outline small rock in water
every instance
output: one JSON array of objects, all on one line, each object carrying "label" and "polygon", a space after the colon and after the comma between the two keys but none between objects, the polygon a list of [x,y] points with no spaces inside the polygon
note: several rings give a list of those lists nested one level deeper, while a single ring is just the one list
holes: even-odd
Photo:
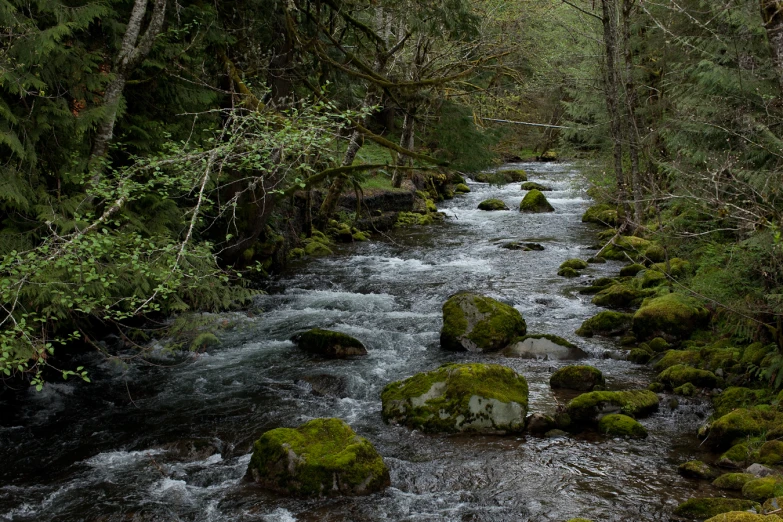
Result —
[{"label": "small rock in water", "polygon": [[346,379],[344,377],[327,374],[316,374],[303,377],[295,382],[298,384],[306,386],[312,394],[320,396],[329,396],[339,398],[344,398],[348,396]]},{"label": "small rock in water", "polygon": [[588,357],[587,353],[564,339],[551,335],[540,334],[526,336],[509,346],[503,351],[503,355],[510,357],[516,357],[532,359],[557,360],[576,360]]},{"label": "small rock in water", "polygon": [[751,474],[757,477],[765,477],[769,476],[778,475],[778,473],[773,469],[768,467],[761,464],[756,463],[747,467],[745,471],[746,473]]},{"label": "small rock in water", "polygon": [[543,435],[547,438],[551,438],[555,439],[560,438],[566,438],[568,437],[568,433],[562,430],[556,429],[554,429],[547,432]]},{"label": "small rock in water", "polygon": [[550,416],[539,413],[532,413],[526,420],[526,424],[528,432],[535,435],[545,434],[551,431],[556,424],[555,420]]},{"label": "small rock in water", "polygon": [[316,328],[294,336],[291,340],[305,351],[331,358],[343,358],[358,355],[366,355],[367,351],[363,344],[358,340],[346,334],[334,331]]}]

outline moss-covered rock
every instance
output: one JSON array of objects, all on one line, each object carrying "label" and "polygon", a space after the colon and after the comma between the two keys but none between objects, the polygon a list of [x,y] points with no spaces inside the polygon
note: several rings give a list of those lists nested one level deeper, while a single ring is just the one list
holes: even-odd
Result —
[{"label": "moss-covered rock", "polygon": [[677,293],[671,293],[662,296],[645,300],[639,310],[634,314],[632,328],[638,339],[650,339],[655,337],[674,338],[688,338],[694,330],[705,325],[709,318],[710,312],[693,298]]},{"label": "moss-covered rock", "polygon": [[612,413],[621,413],[633,417],[641,417],[649,414],[657,410],[659,406],[659,397],[654,393],[647,390],[633,390],[631,391],[595,391],[582,394],[570,401],[566,407],[566,411],[573,422],[594,422],[600,415]]},{"label": "moss-covered rock", "polygon": [[631,350],[628,356],[628,360],[637,364],[646,364],[653,358],[654,354],[649,348],[640,348],[638,347]]},{"label": "moss-covered rock", "polygon": [[641,264],[635,263],[633,264],[627,265],[621,268],[620,272],[620,276],[628,276],[632,277],[641,271],[645,270],[645,266]]},{"label": "moss-covered rock", "polygon": [[488,297],[468,292],[461,292],[449,298],[443,306],[443,325],[440,336],[441,346],[446,349],[460,351],[483,352],[496,351],[508,346],[515,337],[524,336],[526,332],[526,324],[521,314],[513,307]]},{"label": "moss-covered rock", "polygon": [[636,261],[644,258],[644,255],[651,242],[645,239],[633,236],[618,236],[607,246],[600,253],[601,256],[607,259],[624,261],[630,259]]},{"label": "moss-covered rock", "polygon": [[720,417],[711,424],[709,430],[709,438],[712,444],[722,447],[729,447],[737,439],[742,439],[757,436],[767,431],[770,424],[771,418],[770,413],[756,408],[748,409],[740,408]]},{"label": "moss-covered rock", "polygon": [[265,432],[254,444],[247,475],[265,488],[285,494],[309,497],[318,496],[365,495],[384,489],[390,485],[389,471],[382,458],[367,439],[360,437],[345,423],[338,419],[329,418],[312,420],[295,429],[280,428]]},{"label": "moss-covered rock", "polygon": [[669,343],[664,339],[660,337],[656,337],[651,340],[647,343],[652,350],[657,353],[662,353],[666,351],[671,347]]},{"label": "moss-covered rock", "polygon": [[478,206],[479,210],[489,211],[508,210],[510,209],[507,206],[502,200],[493,198],[482,201]]},{"label": "moss-covered rock", "polygon": [[761,505],[757,502],[739,499],[723,498],[694,498],[680,504],[674,511],[675,515],[692,519],[703,520],[723,513],[752,510],[761,511]]},{"label": "moss-covered rock", "polygon": [[641,290],[629,284],[618,283],[605,288],[599,292],[592,300],[592,303],[601,306],[612,308],[629,308],[639,304],[646,297],[652,295],[653,291],[647,290]]},{"label": "moss-covered rock", "polygon": [[588,319],[582,323],[576,334],[584,337],[592,337],[593,335],[612,336],[620,335],[625,332],[631,327],[632,323],[633,314],[622,313],[611,311],[603,311]]},{"label": "moss-covered rock", "polygon": [[576,270],[580,270],[584,269],[588,267],[588,263],[580,259],[576,258],[572,258],[565,261],[560,265],[559,269],[566,268],[571,268]]},{"label": "moss-covered rock", "polygon": [[699,352],[691,350],[668,350],[661,359],[655,363],[654,368],[656,371],[661,372],[673,366],[680,365],[688,365],[693,366],[699,363]]},{"label": "moss-covered rock", "polygon": [[383,419],[387,422],[395,423],[428,432],[518,433],[523,431],[528,401],[528,388],[526,380],[511,369],[500,365],[475,363],[471,364],[448,364],[429,372],[417,374],[410,378],[387,385],[381,394]]},{"label": "moss-covered rock", "polygon": [[554,212],[554,209],[540,190],[530,190],[524,197],[520,203],[520,211],[525,212],[537,213]]},{"label": "moss-covered rock", "polygon": [[586,365],[573,365],[560,368],[551,375],[550,380],[550,386],[553,388],[560,388],[584,391],[590,391],[597,386],[605,386],[605,380],[601,371],[594,367]]},{"label": "moss-covered rock", "polygon": [[527,191],[531,190],[548,191],[553,190],[550,188],[535,182],[528,181],[521,184],[521,190],[527,190]]},{"label": "moss-covered rock", "polygon": [[457,194],[464,194],[469,193],[472,191],[471,190],[468,185],[467,185],[463,183],[460,183],[455,186],[454,191]]},{"label": "moss-covered rock", "polygon": [[326,256],[333,255],[334,252],[325,244],[317,241],[313,241],[306,244],[304,248],[304,253],[309,256],[314,257],[321,257]]},{"label": "moss-covered rock", "polygon": [[526,420],[526,428],[528,433],[535,435],[542,435],[557,427],[557,421],[551,416],[539,413],[535,413],[528,416]]},{"label": "moss-covered rock", "polygon": [[765,345],[762,343],[759,342],[746,346],[742,352],[740,362],[745,365],[760,365],[766,355],[775,350],[774,345]]},{"label": "moss-covered rock", "polygon": [[713,406],[715,410],[714,416],[717,418],[721,417],[736,409],[749,407],[758,404],[764,403],[769,393],[765,390],[755,390],[743,387],[728,387],[712,399]]},{"label": "moss-covered rock", "polygon": [[746,482],[742,489],[742,495],[748,499],[762,502],[770,498],[781,496],[783,495],[783,477],[775,475],[759,478]]},{"label": "moss-covered rock", "polygon": [[513,242],[508,242],[501,245],[501,248],[512,250],[529,251],[542,251],[545,249],[542,245],[538,243],[529,242],[511,241]]},{"label": "moss-covered rock", "polygon": [[665,261],[665,251],[663,247],[656,244],[652,244],[646,249],[645,254],[646,261],[653,263],[657,263]]},{"label": "moss-covered rock", "polygon": [[514,182],[520,182],[527,181],[527,175],[525,171],[521,169],[509,169],[507,170],[501,170],[490,172],[479,173],[474,175],[474,179],[480,182],[494,184],[504,184]]},{"label": "moss-covered rock", "polygon": [[712,482],[713,486],[721,489],[733,491],[741,491],[745,483],[756,478],[754,475],[747,473],[727,473],[721,475]]},{"label": "moss-covered rock", "polygon": [[604,416],[599,420],[598,427],[599,432],[612,437],[645,438],[648,436],[646,429],[636,420],[626,415],[618,414],[609,414]]},{"label": "moss-covered rock", "polygon": [[511,182],[522,182],[527,181],[528,177],[526,172],[522,169],[512,169],[508,170],[504,170],[498,171],[503,175]]},{"label": "moss-covered rock", "polygon": [[566,268],[560,268],[557,273],[558,276],[569,278],[575,278],[580,276],[580,273],[576,270],[572,268],[568,267],[564,267]]},{"label": "moss-covered rock", "polygon": [[781,518],[776,515],[762,515],[744,511],[734,511],[717,515],[705,521],[706,522],[783,522],[783,518]]},{"label": "moss-covered rock", "polygon": [[658,375],[657,380],[665,385],[669,389],[673,389],[686,383],[690,383],[699,388],[713,388],[717,387],[719,381],[715,374],[709,371],[703,370],[680,364],[669,367]]},{"label": "moss-covered rock", "polygon": [[780,465],[783,461],[783,441],[777,440],[770,440],[761,445],[758,451],[758,462],[767,465]]},{"label": "moss-covered rock", "polygon": [[762,509],[764,513],[770,513],[774,512],[778,513],[783,512],[783,497],[774,497],[766,500],[763,504]]},{"label": "moss-covered rock", "polygon": [[658,286],[668,281],[667,273],[672,278],[676,280],[690,273],[691,271],[691,264],[686,260],[679,258],[672,258],[669,262],[669,271],[667,272],[666,263],[655,263],[647,270],[637,275],[641,277],[641,284],[642,288],[649,288]]},{"label": "moss-covered rock", "polygon": [[516,357],[532,359],[559,360],[576,360],[589,357],[587,353],[565,339],[551,334],[532,334],[515,339],[508,347],[503,350],[503,354],[508,357]]},{"label": "moss-covered rock", "polygon": [[308,352],[331,358],[342,358],[352,356],[368,354],[365,346],[357,339],[344,333],[317,328],[295,335],[291,340],[302,349]]},{"label": "moss-covered rock", "polygon": [[605,204],[599,204],[591,207],[586,210],[582,217],[582,222],[588,222],[610,227],[617,226],[619,222],[617,209],[611,205]]},{"label": "moss-covered rock", "polygon": [[687,382],[677,387],[673,388],[673,394],[686,397],[692,397],[698,394],[698,389],[693,383]]},{"label": "moss-covered rock", "polygon": [[740,469],[738,468],[743,468],[750,462],[754,461],[757,454],[754,448],[758,445],[750,442],[743,442],[732,446],[719,457],[718,465],[722,467]]},{"label": "moss-covered rock", "polygon": [[685,477],[697,479],[708,480],[714,479],[718,476],[718,472],[711,468],[710,466],[703,462],[698,460],[692,460],[679,465],[678,468],[678,473]]}]

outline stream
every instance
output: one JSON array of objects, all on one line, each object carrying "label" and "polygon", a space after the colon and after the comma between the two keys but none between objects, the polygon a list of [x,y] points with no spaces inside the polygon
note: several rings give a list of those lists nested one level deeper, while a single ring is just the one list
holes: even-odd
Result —
[{"label": "stream", "polygon": [[[166,356],[120,363],[89,354],[77,362],[92,370],[93,384],[69,381],[48,383],[42,392],[30,391],[0,404],[0,521],[559,521],[582,516],[598,521],[667,521],[677,503],[693,496],[715,496],[710,487],[678,476],[677,464],[700,456],[695,433],[709,411],[700,399],[679,398],[679,407],[669,407],[670,396],[662,395],[660,412],[642,421],[650,436],[643,441],[612,440],[591,433],[567,438],[429,435],[382,423],[380,393],[387,383],[451,362],[488,361],[508,365],[529,379],[531,412],[551,413],[571,396],[552,393],[548,375],[567,362],[522,359],[442,351],[438,344],[442,303],[457,290],[472,290],[514,305],[524,316],[530,333],[553,333],[574,342],[591,355],[585,362],[603,371],[610,389],[646,388],[652,377],[649,367],[628,363],[615,339],[581,339],[573,333],[584,320],[601,310],[576,291],[594,278],[617,275],[621,263],[592,264],[576,280],[557,277],[557,268],[565,259],[591,257],[598,229],[579,220],[589,203],[576,168],[564,163],[524,163],[505,166],[526,169],[530,179],[555,189],[545,194],[557,211],[546,214],[522,214],[516,210],[524,194],[517,182],[502,187],[471,182],[472,193],[438,204],[447,217],[443,224],[395,231],[369,242],[346,245],[336,256],[298,262],[271,283],[268,295],[259,297],[250,312],[230,315],[232,327],[218,333],[223,343],[197,356]],[[252,442],[266,430],[282,426],[293,427],[316,417],[340,417],[375,445],[391,470],[391,488],[368,497],[304,500],[279,497],[243,480]],[[293,334],[313,327],[332,328],[359,338],[369,348],[368,356],[346,360],[323,360],[299,351],[289,340]],[[512,211],[487,212],[476,210],[479,201],[492,197],[503,199]],[[503,249],[499,245],[512,240],[541,243],[546,250],[526,252]]]}]

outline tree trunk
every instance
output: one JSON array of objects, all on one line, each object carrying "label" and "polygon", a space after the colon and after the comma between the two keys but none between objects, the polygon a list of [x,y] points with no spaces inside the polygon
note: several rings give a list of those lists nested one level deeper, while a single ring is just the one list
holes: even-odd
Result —
[{"label": "tree trunk", "polygon": [[[413,150],[416,106],[412,105],[405,114],[403,126],[400,141],[400,147],[404,148],[408,150]],[[392,186],[395,188],[400,188],[403,178],[403,169],[395,169],[392,180]],[[396,166],[404,166],[410,164],[410,158],[403,154],[397,154]]]},{"label": "tree trunk", "polygon": [[605,78],[605,93],[607,109],[610,119],[610,134],[613,145],[613,163],[618,193],[618,199],[625,212],[627,221],[630,212],[627,194],[626,185],[622,162],[622,124],[619,106],[619,83],[617,63],[618,49],[617,35],[618,31],[617,20],[617,0],[602,0],[602,17],[606,67]]},{"label": "tree trunk", "polygon": [[623,41],[626,70],[625,91],[627,115],[627,125],[626,125],[631,163],[631,181],[633,196],[634,224],[638,227],[644,221],[643,192],[639,161],[640,139],[636,113],[638,108],[638,99],[633,74],[633,55],[631,47],[631,38],[630,19],[635,6],[635,0],[623,0]]},{"label": "tree trunk", "polygon": [[[315,224],[316,228],[323,230],[331,216],[335,210],[340,196],[345,186],[346,179],[343,175],[334,179],[320,208]],[[363,143],[363,139],[362,135],[358,130],[354,130],[342,162],[341,166],[350,166],[354,160]]]},{"label": "tree trunk", "polygon": [[760,0],[760,4],[763,21],[771,48],[773,63],[778,79],[781,90],[783,92],[783,1],[779,0]]}]

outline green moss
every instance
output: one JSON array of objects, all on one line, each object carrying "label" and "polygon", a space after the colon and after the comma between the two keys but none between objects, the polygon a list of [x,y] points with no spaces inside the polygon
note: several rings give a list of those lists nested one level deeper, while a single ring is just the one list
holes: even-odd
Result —
[{"label": "green moss", "polygon": [[456,194],[462,194],[469,193],[472,191],[471,190],[468,185],[467,185],[463,183],[460,183],[456,185],[454,190]]},{"label": "green moss", "polygon": [[720,417],[710,425],[709,436],[713,444],[724,447],[730,446],[734,440],[760,435],[766,431],[775,416],[769,412],[761,410],[757,408],[748,409],[740,408]]},{"label": "green moss", "polygon": [[540,190],[530,190],[524,197],[520,203],[520,211],[525,212],[539,213],[548,212],[554,212],[554,209]]},{"label": "green moss", "polygon": [[605,381],[601,371],[591,366],[585,365],[573,365],[563,367],[559,369],[550,376],[550,386],[553,388],[561,388],[585,391],[589,391],[598,386],[605,386]]},{"label": "green moss", "polygon": [[633,315],[631,314],[609,311],[603,311],[582,323],[576,334],[584,337],[591,337],[594,335],[600,335],[609,336],[618,335],[626,331],[631,327]]},{"label": "green moss", "polygon": [[657,380],[671,389],[681,386],[686,383],[690,383],[701,388],[715,388],[718,384],[718,378],[712,372],[695,368],[681,364],[677,364],[669,367],[658,375]]},{"label": "green moss", "polygon": [[756,478],[754,475],[747,473],[727,473],[720,476],[712,482],[712,485],[720,489],[735,491],[741,491],[745,483]]},{"label": "green moss", "polygon": [[606,226],[617,226],[618,222],[618,213],[616,208],[607,204],[600,204],[589,207],[582,217],[582,222],[587,222],[594,223]]},{"label": "green moss", "polygon": [[288,258],[291,259],[297,259],[301,258],[305,256],[305,250],[302,248],[294,248],[289,251]]},{"label": "green moss", "polygon": [[220,344],[220,340],[212,333],[207,332],[199,334],[192,342],[190,346],[190,350],[195,351],[199,351],[207,348],[213,346]]},{"label": "green moss", "polygon": [[641,271],[645,270],[645,266],[641,264],[635,263],[633,264],[627,265],[621,268],[620,272],[620,276],[628,276],[632,277]]},{"label": "green moss", "polygon": [[701,362],[700,367],[713,371],[720,369],[728,371],[738,363],[741,354],[739,350],[734,348],[721,348],[713,346],[701,348],[700,353]]},{"label": "green moss", "polygon": [[361,231],[354,231],[352,235],[352,239],[355,241],[361,242],[368,241],[369,239],[365,233]]},{"label": "green moss", "polygon": [[479,173],[473,176],[475,180],[480,182],[494,184],[503,184],[513,182],[518,182],[527,181],[527,176],[524,170],[520,169],[511,169],[509,170],[501,170],[492,172]]},{"label": "green moss", "polygon": [[598,431],[609,436],[617,437],[640,438],[646,438],[648,434],[645,428],[633,418],[622,414],[610,414],[601,418],[598,424]]},{"label": "green moss", "polygon": [[432,217],[439,214],[428,213],[422,214],[411,212],[400,212],[397,217],[397,220],[394,225],[395,228],[402,228],[412,226],[423,226],[432,224],[436,218]]},{"label": "green moss", "polygon": [[263,486],[278,492],[303,496],[326,496],[370,493],[384,488],[390,484],[388,468],[369,441],[359,436],[343,421],[332,418],[312,420],[295,429],[279,428],[266,432],[254,443],[253,452],[248,470],[250,475]]},{"label": "green moss", "polygon": [[751,501],[739,499],[721,498],[695,498],[682,503],[674,510],[674,514],[683,517],[701,520],[725,513],[735,511],[745,511],[753,509],[760,511],[761,507],[759,503]]},{"label": "green moss", "polygon": [[756,448],[760,444],[756,442],[743,442],[734,445],[720,456],[719,464],[737,467],[742,467],[756,460],[757,454]]},{"label": "green moss", "polygon": [[[524,422],[528,401],[528,388],[526,380],[511,369],[500,365],[474,363],[470,364],[447,364],[433,371],[417,374],[405,380],[394,382],[386,386],[381,395],[383,415],[384,420],[429,432],[452,432],[463,431],[486,432],[521,432],[524,428]],[[477,409],[475,396],[486,402],[495,400],[506,405],[491,404]],[[504,416],[503,409],[517,413]],[[501,417],[494,417],[495,412]]]},{"label": "green moss", "polygon": [[712,400],[715,411],[714,416],[717,418],[721,417],[736,409],[744,408],[765,402],[769,393],[765,390],[754,390],[742,387],[729,387],[720,394],[712,398]]},{"label": "green moss", "polygon": [[522,182],[528,180],[527,174],[524,170],[520,169],[513,169],[509,170],[503,170],[498,172],[511,182]]},{"label": "green moss", "polygon": [[562,277],[571,278],[579,277],[580,273],[576,270],[572,268],[568,267],[564,268],[560,268],[557,273],[557,275]]},{"label": "green moss", "polygon": [[634,390],[632,391],[595,391],[579,395],[568,403],[566,410],[573,421],[582,422],[589,422],[594,420],[605,407],[619,407],[622,413],[634,417],[644,416],[657,410],[659,405],[659,400],[656,394],[647,390]]},{"label": "green moss", "polygon": [[625,261],[630,257],[633,261],[643,258],[644,254],[651,243],[645,239],[633,236],[619,236],[599,254],[606,259]]},{"label": "green moss", "polygon": [[[644,288],[649,288],[661,285],[667,281],[666,272],[666,263],[655,263],[647,270],[642,274],[641,285]],[[691,264],[687,261],[680,258],[673,258],[669,260],[670,276],[676,280],[690,273],[691,269]]]},{"label": "green moss", "polygon": [[713,479],[719,474],[704,462],[698,460],[694,460],[683,463],[678,466],[678,473],[684,477],[709,480]]},{"label": "green moss", "polygon": [[670,348],[670,344],[664,339],[660,337],[656,337],[649,341],[648,345],[654,352],[658,353],[662,353]]},{"label": "green moss", "polygon": [[744,348],[740,361],[743,365],[759,365],[766,355],[775,350],[774,345],[765,345],[762,343],[758,342],[750,345]]},{"label": "green moss", "polygon": [[783,495],[783,478],[779,476],[769,476],[767,477],[759,478],[746,482],[742,489],[742,495],[748,499],[762,502],[767,499]]},{"label": "green moss", "polygon": [[673,394],[688,397],[692,397],[696,395],[698,391],[697,387],[693,384],[689,382],[685,383],[680,386],[673,388]]},{"label": "green moss", "polygon": [[559,269],[567,268],[571,268],[575,270],[580,270],[584,269],[588,267],[588,263],[582,260],[577,258],[572,258],[574,259],[569,259],[565,261],[560,265]]},{"label": "green moss", "polygon": [[304,248],[304,251],[306,255],[314,257],[326,256],[333,255],[333,251],[327,246],[323,243],[318,241],[313,241],[307,243]]},{"label": "green moss", "polygon": [[640,303],[646,297],[651,296],[651,291],[647,290],[640,290],[629,284],[614,284],[603,289],[592,299],[592,303],[601,306],[613,308],[628,308]]},{"label": "green moss", "polygon": [[758,450],[758,462],[767,465],[778,465],[783,463],[783,441],[776,440],[772,440],[764,443]]},{"label": "green moss", "polygon": [[729,512],[720,514],[705,521],[706,522],[781,522],[783,519],[775,515],[761,515],[743,511],[737,511],[733,512]]},{"label": "green moss", "polygon": [[551,191],[552,189],[538,183],[528,181],[521,184],[521,190],[528,190]]},{"label": "green moss", "polygon": [[367,353],[365,346],[356,338],[340,332],[316,328],[294,336],[293,340],[299,347],[308,352],[314,353],[331,357],[345,357],[355,355],[363,355]]},{"label": "green moss", "polygon": [[646,260],[652,263],[657,263],[665,261],[665,251],[663,247],[656,244],[652,244],[646,249],[645,254]]},{"label": "green moss", "polygon": [[509,210],[505,203],[499,199],[487,199],[478,204],[478,210],[492,211],[505,210]]},{"label": "green moss", "polygon": [[526,324],[520,313],[511,306],[488,297],[466,292],[461,292],[449,298],[443,306],[443,325],[440,336],[441,347],[452,350],[487,351],[497,351],[508,345],[512,339],[526,334]]},{"label": "green moss", "polygon": [[706,324],[709,317],[709,311],[693,298],[677,293],[671,293],[662,296],[645,300],[640,309],[633,315],[633,331],[639,339],[648,339],[662,335],[684,338],[689,337],[692,331]]},{"label": "green moss", "polygon": [[649,362],[655,354],[651,350],[642,348],[635,348],[630,351],[628,356],[628,360],[637,364],[645,364]]}]

